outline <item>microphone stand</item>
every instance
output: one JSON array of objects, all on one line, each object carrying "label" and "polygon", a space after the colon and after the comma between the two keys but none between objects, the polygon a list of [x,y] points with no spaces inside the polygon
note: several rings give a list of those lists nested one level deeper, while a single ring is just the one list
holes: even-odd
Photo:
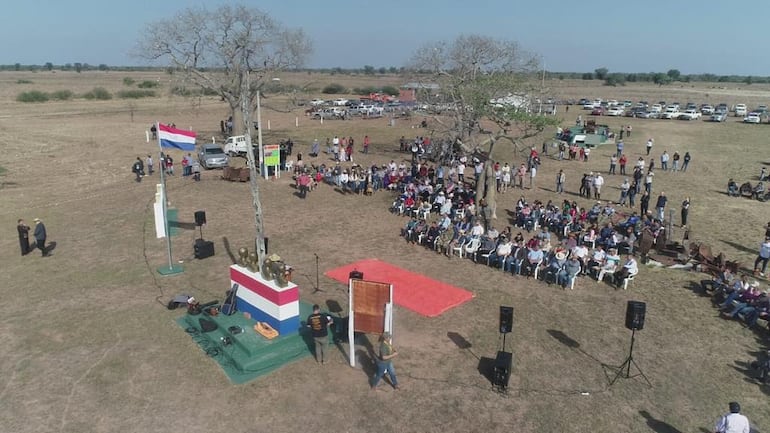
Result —
[{"label": "microphone stand", "polygon": [[314,253],[316,265],[316,284],[313,293],[319,292],[323,292],[325,291],[320,288],[320,282],[319,261],[319,257],[318,255]]}]

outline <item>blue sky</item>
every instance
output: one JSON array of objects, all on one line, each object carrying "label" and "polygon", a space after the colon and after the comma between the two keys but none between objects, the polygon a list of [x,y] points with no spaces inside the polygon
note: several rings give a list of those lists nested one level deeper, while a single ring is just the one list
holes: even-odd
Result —
[{"label": "blue sky", "polygon": [[[766,20],[770,15],[770,2],[733,2],[711,0],[695,2],[660,0],[628,1],[589,0],[581,2],[564,0],[542,1],[496,0],[381,0],[242,0],[242,4],[260,8],[288,27],[303,27],[314,43],[314,54],[308,63],[309,67],[403,66],[415,48],[428,41],[449,40],[460,34],[480,34],[519,42],[524,48],[543,56],[547,70],[585,72],[604,66],[612,72],[648,72],[678,69],[683,73],[707,73],[769,76],[770,58],[764,54]],[[0,40],[4,41],[0,64],[82,63],[117,65],[136,65],[138,60],[130,56],[145,24],[161,18],[168,18],[187,7],[205,5],[211,9],[229,1],[141,0],[28,0],[10,2],[3,11],[6,19],[0,29]]]}]

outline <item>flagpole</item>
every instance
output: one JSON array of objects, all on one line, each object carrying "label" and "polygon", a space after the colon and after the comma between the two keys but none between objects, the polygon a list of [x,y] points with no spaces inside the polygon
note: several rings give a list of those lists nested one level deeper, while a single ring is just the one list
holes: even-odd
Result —
[{"label": "flagpole", "polygon": [[159,158],[161,179],[162,203],[162,207],[163,221],[165,233],[167,251],[168,267],[162,266],[156,270],[162,275],[171,275],[183,272],[183,268],[179,265],[174,265],[172,257],[171,236],[167,212],[168,211],[167,206],[168,200],[167,195],[166,178],[165,174],[166,168],[165,159],[163,156],[163,151],[161,142],[160,123],[156,122],[157,139],[159,148]]}]

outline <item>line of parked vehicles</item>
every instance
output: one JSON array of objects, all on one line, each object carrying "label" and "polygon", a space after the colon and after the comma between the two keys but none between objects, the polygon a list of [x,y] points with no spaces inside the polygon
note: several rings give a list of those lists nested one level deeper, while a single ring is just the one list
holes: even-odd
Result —
[{"label": "line of parked vehicles", "polygon": [[311,108],[307,113],[312,117],[316,119],[343,119],[350,116],[380,117],[387,111],[401,106],[401,103],[397,101],[380,102],[361,100],[350,100],[343,98],[339,98],[330,101],[319,99],[314,99],[309,102]]},{"label": "line of parked vehicles", "polygon": [[767,105],[760,105],[755,109],[749,112],[746,104],[736,104],[730,109],[726,103],[720,103],[715,106],[708,104],[699,105],[690,102],[682,106],[679,102],[668,103],[661,101],[651,104],[646,101],[633,102],[627,100],[622,102],[615,100],[604,101],[598,98],[593,100],[581,99],[578,103],[586,110],[591,110],[591,115],[619,116],[654,119],[703,120],[715,122],[725,122],[731,113],[736,117],[742,117],[744,123],[760,124],[765,118],[770,122],[770,112]]}]

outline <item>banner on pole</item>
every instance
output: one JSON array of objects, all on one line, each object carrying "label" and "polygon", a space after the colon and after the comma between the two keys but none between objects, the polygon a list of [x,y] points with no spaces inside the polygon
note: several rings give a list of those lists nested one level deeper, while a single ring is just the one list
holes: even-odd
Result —
[{"label": "banner on pole", "polygon": [[263,145],[264,153],[264,157],[263,164],[266,166],[280,166],[280,145],[274,144],[270,145]]}]

